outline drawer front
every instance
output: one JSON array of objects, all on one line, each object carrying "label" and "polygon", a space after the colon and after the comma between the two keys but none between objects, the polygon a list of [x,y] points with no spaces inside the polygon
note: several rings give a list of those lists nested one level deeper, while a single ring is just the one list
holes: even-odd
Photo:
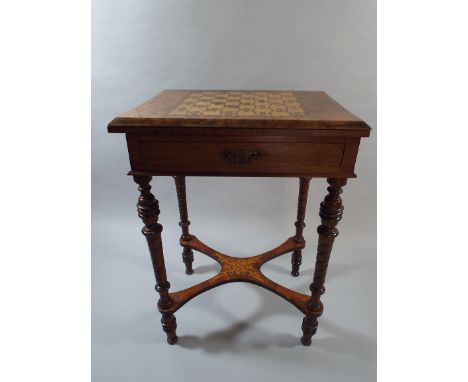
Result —
[{"label": "drawer front", "polygon": [[354,159],[350,169],[349,162],[350,151],[348,141],[311,141],[307,142],[290,140],[269,142],[248,141],[232,142],[221,140],[179,142],[174,139],[164,140],[161,136],[157,139],[134,136],[127,136],[129,146],[130,158],[133,171],[150,172],[154,174],[219,175],[283,176],[330,175],[346,172],[351,174],[354,166]]}]

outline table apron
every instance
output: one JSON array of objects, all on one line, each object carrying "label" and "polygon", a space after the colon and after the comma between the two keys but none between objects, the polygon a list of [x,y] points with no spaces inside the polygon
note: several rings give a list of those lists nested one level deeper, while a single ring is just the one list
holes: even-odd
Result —
[{"label": "table apron", "polygon": [[288,136],[232,137],[186,137],[127,134],[127,140],[132,172],[153,174],[172,175],[182,174],[187,175],[231,176],[300,176],[323,177],[354,177],[354,167],[359,146],[360,138],[310,137],[292,137]]}]

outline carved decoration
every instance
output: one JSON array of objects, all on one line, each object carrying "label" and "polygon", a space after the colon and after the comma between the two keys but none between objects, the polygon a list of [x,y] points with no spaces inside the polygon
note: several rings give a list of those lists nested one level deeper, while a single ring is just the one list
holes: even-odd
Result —
[{"label": "carved decoration", "polygon": [[251,164],[253,160],[259,159],[262,153],[256,150],[251,151],[242,149],[237,150],[226,150],[222,153],[224,160],[236,165],[245,166]]}]

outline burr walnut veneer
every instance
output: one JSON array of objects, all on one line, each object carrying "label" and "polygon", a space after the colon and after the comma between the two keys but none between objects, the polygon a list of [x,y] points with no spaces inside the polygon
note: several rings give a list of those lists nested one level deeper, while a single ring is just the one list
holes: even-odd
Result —
[{"label": "burr walnut veneer", "polygon": [[[131,169],[130,174],[139,187],[138,214],[144,224],[142,231],[147,240],[156,280],[156,290],[159,294],[158,308],[162,315],[162,325],[170,344],[177,342],[175,312],[192,298],[212,288],[230,282],[249,282],[265,288],[286,299],[304,314],[301,343],[310,345],[312,335],[317,331],[317,318],[324,312],[320,299],[325,290],[324,285],[328,263],[333,243],[338,234],[336,226],[342,217],[343,207],[340,195],[348,178],[355,178],[354,168],[361,137],[369,137],[370,129],[367,124],[347,111],[323,92],[301,91],[212,91],[166,90],[134,109],[115,118],[107,125],[110,133],[126,133]],[[299,177],[299,193],[295,234],[278,247],[262,254],[246,258],[236,258],[221,253],[205,245],[195,236],[189,233],[189,225],[185,184],[185,176],[226,176]],[[161,239],[162,226],[158,223],[159,205],[151,191],[150,182],[153,176],[169,175],[174,177],[180,213],[182,257],[188,275],[192,273],[193,251],[201,252],[221,264],[221,271],[213,277],[187,289],[169,293],[170,284],[167,279]],[[321,225],[317,229],[319,235],[315,269],[309,295],[296,292],[274,282],[261,273],[263,263],[284,254],[292,252],[292,276],[298,276],[305,242],[303,237],[304,221],[309,184],[312,177],[327,178],[328,192],[320,206]]]}]

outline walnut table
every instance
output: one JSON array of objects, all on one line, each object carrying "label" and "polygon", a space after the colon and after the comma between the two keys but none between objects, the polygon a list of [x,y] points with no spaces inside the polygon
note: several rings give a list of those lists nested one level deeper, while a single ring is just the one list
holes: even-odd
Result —
[{"label": "walnut table", "polygon": [[[177,341],[175,312],[194,297],[214,287],[231,282],[249,282],[265,288],[286,299],[304,314],[301,343],[308,346],[317,329],[317,319],[323,312],[321,297],[325,290],[324,283],[333,243],[338,234],[337,223],[342,219],[343,207],[340,195],[348,178],[355,178],[354,168],[361,137],[369,137],[370,129],[367,124],[344,109],[324,92],[306,91],[212,91],[166,90],[139,106],[113,119],[108,126],[109,133],[126,133],[131,170],[129,174],[139,186],[138,213],[144,224],[142,231],[147,241],[156,279],[156,290],[159,294],[158,308],[162,315],[161,322],[169,343],[173,344]],[[244,258],[231,257],[214,250],[190,233],[186,197],[185,176],[214,176],[299,177],[299,191],[295,234],[275,249],[255,256]],[[151,191],[150,182],[153,176],[174,176],[180,213],[182,257],[188,275],[192,273],[193,250],[209,256],[222,266],[217,275],[185,290],[169,292],[170,285],[167,278],[161,239],[162,226],[158,223],[159,205]],[[266,262],[286,253],[292,253],[292,275],[297,277],[305,243],[303,236],[304,221],[309,183],[313,177],[328,179],[328,192],[320,206],[321,225],[317,229],[319,235],[315,268],[309,295],[296,292],[274,282],[262,273],[261,268]]]}]

